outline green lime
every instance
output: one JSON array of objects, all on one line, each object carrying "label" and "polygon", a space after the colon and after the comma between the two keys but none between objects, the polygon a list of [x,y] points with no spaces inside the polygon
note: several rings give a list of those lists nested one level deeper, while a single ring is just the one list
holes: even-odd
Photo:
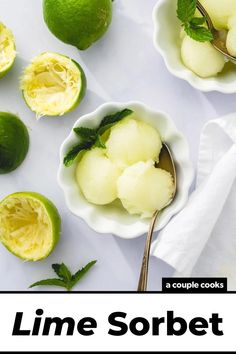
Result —
[{"label": "green lime", "polygon": [[25,70],[21,79],[21,88],[23,92],[23,96],[27,104],[33,112],[35,112],[38,118],[45,116],[61,116],[75,108],[80,102],[84,96],[86,91],[86,78],[82,69],[78,63],[66,56],[59,54],[50,52],[46,52],[34,58],[29,66]]},{"label": "green lime", "polygon": [[0,204],[0,240],[8,250],[16,256],[24,260],[31,261],[36,261],[41,260],[49,256],[55,247],[59,239],[61,230],[61,218],[54,204],[45,197],[37,193],[31,192],[20,192],[7,196]]},{"label": "green lime", "polygon": [[21,165],[27,154],[29,146],[29,135],[26,127],[24,124],[17,116],[10,113],[0,112],[0,174],[8,173],[14,170]]},{"label": "green lime", "polygon": [[64,42],[72,45],[81,50],[85,50],[102,37],[107,30],[111,22],[112,16],[112,0],[44,0],[43,5],[44,19],[50,31],[59,39]]},{"label": "green lime", "polygon": [[4,76],[12,67],[14,63],[16,57],[16,53],[15,40],[13,35],[10,29],[9,29],[2,23],[0,23],[0,78]]}]

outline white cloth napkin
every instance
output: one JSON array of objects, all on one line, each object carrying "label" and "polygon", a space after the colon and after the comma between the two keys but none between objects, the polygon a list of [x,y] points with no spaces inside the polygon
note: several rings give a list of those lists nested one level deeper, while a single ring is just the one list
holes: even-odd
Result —
[{"label": "white cloth napkin", "polygon": [[163,260],[176,269],[175,275],[190,276],[224,276],[228,277],[229,288],[236,289],[236,283],[236,165],[236,113],[216,120],[208,122],[204,127],[201,135],[196,189],[193,193],[184,209],[176,216],[171,221],[160,233],[157,240],[152,244],[151,254]]}]

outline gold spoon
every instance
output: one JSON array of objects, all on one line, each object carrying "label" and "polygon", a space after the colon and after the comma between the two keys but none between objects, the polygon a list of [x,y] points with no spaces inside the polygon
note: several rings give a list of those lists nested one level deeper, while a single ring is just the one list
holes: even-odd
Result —
[{"label": "gold spoon", "polygon": [[236,57],[230,55],[227,49],[226,44],[226,31],[222,30],[220,31],[215,28],[211,19],[208,13],[201,3],[197,0],[197,9],[201,12],[202,16],[206,18],[207,25],[212,34],[214,39],[211,42],[215,49],[222,53],[225,57],[232,61],[236,61]]},{"label": "gold spoon", "polygon": [[[145,245],[144,253],[142,263],[139,281],[138,287],[137,291],[144,292],[147,290],[148,270],[150,252],[150,248],[155,225],[158,216],[160,212],[157,210],[154,214],[151,221],[150,226]],[[173,176],[174,184],[174,192],[172,198],[166,207],[172,203],[175,197],[176,193],[177,186],[176,181],[176,171],[174,161],[170,150],[167,144],[163,143],[162,149],[159,158],[159,162],[157,165],[158,168],[161,168],[169,172]]]}]

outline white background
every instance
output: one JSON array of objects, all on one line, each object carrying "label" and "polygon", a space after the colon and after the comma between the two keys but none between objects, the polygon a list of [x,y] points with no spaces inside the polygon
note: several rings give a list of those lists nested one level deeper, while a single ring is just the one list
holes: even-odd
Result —
[{"label": "white background", "polygon": [[[220,295],[168,294],[108,294],[70,294],[49,295],[42,294],[0,295],[0,340],[0,351],[18,350],[23,351],[78,351],[82,352],[87,351],[172,351],[231,351],[235,352],[236,348],[235,337],[235,307],[236,295],[230,294]],[[151,331],[143,336],[135,336],[129,331],[123,336],[116,337],[107,334],[109,329],[119,329],[109,324],[108,319],[110,314],[118,311],[127,313],[126,319],[121,321],[127,324],[135,317],[145,317],[149,322],[151,328],[152,317],[166,317],[167,311],[174,311],[174,316],[184,318],[187,322],[196,317],[204,317],[208,322],[213,313],[218,313],[220,318],[223,318],[223,324],[219,324],[219,330],[223,330],[224,336],[216,336],[212,334],[210,323],[205,336],[194,336],[189,331],[182,336],[166,336],[166,322],[160,325],[160,336],[152,336]],[[52,336],[55,328],[52,324],[50,336],[41,336],[45,317],[72,317],[76,324],[82,317],[93,317],[97,322],[98,327],[94,330],[95,334],[87,337],[80,335],[76,330],[73,336],[66,336],[66,324],[61,336]],[[23,312],[22,330],[32,330],[35,317],[35,312],[39,307],[45,312],[42,318],[39,336],[11,336],[15,319],[16,312]],[[136,327],[140,330],[142,326],[140,324]],[[176,324],[174,328],[178,329],[180,325]],[[15,300],[17,295],[17,303]]]},{"label": "white background", "polygon": [[[123,240],[110,235],[100,235],[94,232],[82,221],[71,215],[65,205],[63,193],[58,187],[56,177],[59,161],[59,147],[70,131],[72,126],[78,117],[93,110],[102,103],[110,100],[119,101],[140,100],[154,108],[167,112],[173,119],[178,127],[186,136],[190,144],[192,161],[196,164],[200,131],[206,121],[236,110],[236,102],[235,95],[225,95],[218,93],[203,94],[190,87],[189,84],[174,77],[168,72],[161,57],[154,48],[152,41],[153,32],[152,13],[156,0],[115,0],[113,22],[108,32],[101,40],[86,51],[82,52],[57,40],[48,30],[43,21],[41,0],[0,0],[0,20],[12,29],[16,38],[18,56],[14,67],[8,75],[0,80],[0,110],[19,114],[30,130],[31,142],[30,152],[24,164],[16,171],[6,176],[0,176],[0,198],[17,191],[30,190],[39,192],[46,195],[57,205],[63,220],[63,230],[61,240],[54,252],[48,259],[38,263],[24,263],[13,256],[0,245],[0,290],[26,290],[29,284],[37,280],[54,275],[50,269],[51,263],[64,261],[73,270],[93,259],[97,259],[98,263],[88,276],[78,286],[75,290],[136,290],[138,275],[144,244],[144,237],[133,240]],[[35,55],[47,50],[69,55],[83,66],[88,80],[88,89],[86,97],[80,106],[71,113],[59,118],[46,118],[37,122],[34,115],[26,106],[21,96],[18,80],[24,68]],[[152,258],[149,286],[149,290],[159,290],[161,282],[161,277],[171,275],[172,269],[159,260]]]}]

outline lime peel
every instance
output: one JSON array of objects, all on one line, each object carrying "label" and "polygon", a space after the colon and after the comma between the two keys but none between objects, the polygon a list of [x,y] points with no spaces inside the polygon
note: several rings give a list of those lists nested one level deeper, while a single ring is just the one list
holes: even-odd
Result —
[{"label": "lime peel", "polygon": [[86,78],[82,69],[78,63],[68,57],[57,53],[45,52],[33,59],[30,65],[26,68],[22,77],[20,86],[25,100],[30,109],[35,112],[38,119],[44,116],[61,116],[75,108],[80,102],[85,95],[86,87]]},{"label": "lime peel", "polygon": [[2,23],[0,23],[0,78],[4,76],[12,67],[14,63],[16,57],[16,53],[15,40],[13,34],[10,29],[9,29]]},{"label": "lime peel", "polygon": [[54,204],[45,197],[40,194],[32,192],[19,192],[7,196],[0,204],[0,240],[9,251],[21,259],[28,261],[38,261],[48,257],[53,250],[59,240],[61,229],[61,218]]}]

